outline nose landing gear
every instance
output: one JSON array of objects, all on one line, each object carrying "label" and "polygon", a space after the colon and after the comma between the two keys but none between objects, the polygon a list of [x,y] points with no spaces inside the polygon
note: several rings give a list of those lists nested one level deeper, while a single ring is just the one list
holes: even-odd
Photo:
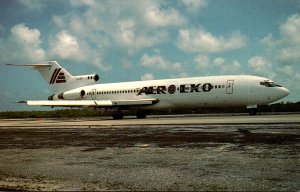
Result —
[{"label": "nose landing gear", "polygon": [[250,115],[257,115],[257,109],[255,108],[251,109],[248,109],[249,116]]},{"label": "nose landing gear", "polygon": [[251,106],[247,106],[248,111],[249,115],[257,115],[257,105],[249,105]]}]

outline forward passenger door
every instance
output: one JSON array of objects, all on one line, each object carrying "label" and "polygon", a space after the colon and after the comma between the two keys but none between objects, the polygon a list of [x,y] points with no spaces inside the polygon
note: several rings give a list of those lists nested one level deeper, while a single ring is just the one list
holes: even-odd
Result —
[{"label": "forward passenger door", "polygon": [[226,89],[226,93],[229,94],[233,94],[233,92],[234,80],[228,80],[227,82]]}]

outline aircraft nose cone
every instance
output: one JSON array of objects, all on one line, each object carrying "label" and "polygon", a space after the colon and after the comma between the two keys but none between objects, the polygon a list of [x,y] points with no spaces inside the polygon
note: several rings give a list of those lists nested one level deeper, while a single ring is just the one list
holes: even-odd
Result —
[{"label": "aircraft nose cone", "polygon": [[289,96],[289,90],[283,87],[280,89],[280,91],[282,98],[287,96],[288,94]]}]

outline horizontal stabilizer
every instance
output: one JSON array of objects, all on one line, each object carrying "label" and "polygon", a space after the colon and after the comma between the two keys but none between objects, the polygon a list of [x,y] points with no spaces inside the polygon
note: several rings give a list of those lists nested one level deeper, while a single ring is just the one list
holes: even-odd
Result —
[{"label": "horizontal stabilizer", "polygon": [[15,66],[20,66],[35,67],[50,67],[53,65],[51,64],[45,64],[41,63],[43,64],[8,64],[6,65]]}]

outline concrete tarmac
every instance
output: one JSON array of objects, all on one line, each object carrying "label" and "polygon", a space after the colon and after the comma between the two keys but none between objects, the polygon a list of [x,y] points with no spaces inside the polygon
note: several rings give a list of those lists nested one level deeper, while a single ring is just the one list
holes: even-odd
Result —
[{"label": "concrete tarmac", "polygon": [[181,125],[222,124],[265,124],[288,123],[300,123],[300,114],[263,115],[250,116],[245,114],[239,115],[234,114],[228,115],[221,114],[217,115],[175,115],[153,116],[149,116],[145,119],[137,119],[134,117],[128,117],[122,120],[113,120],[109,117],[90,118],[68,119],[7,119],[0,120],[0,127],[54,127],[58,128],[63,127],[87,127],[103,125],[110,126],[117,125],[121,126],[134,125]]},{"label": "concrete tarmac", "polygon": [[131,117],[117,121],[107,117],[100,118],[66,119],[38,119],[0,120],[0,190],[44,190],[48,191],[59,190],[71,191],[90,190],[126,190],[151,191],[155,190],[164,191],[269,191],[298,191],[300,187],[300,114],[263,115],[255,116],[218,114],[220,115],[159,116],[151,116],[142,120]]}]

